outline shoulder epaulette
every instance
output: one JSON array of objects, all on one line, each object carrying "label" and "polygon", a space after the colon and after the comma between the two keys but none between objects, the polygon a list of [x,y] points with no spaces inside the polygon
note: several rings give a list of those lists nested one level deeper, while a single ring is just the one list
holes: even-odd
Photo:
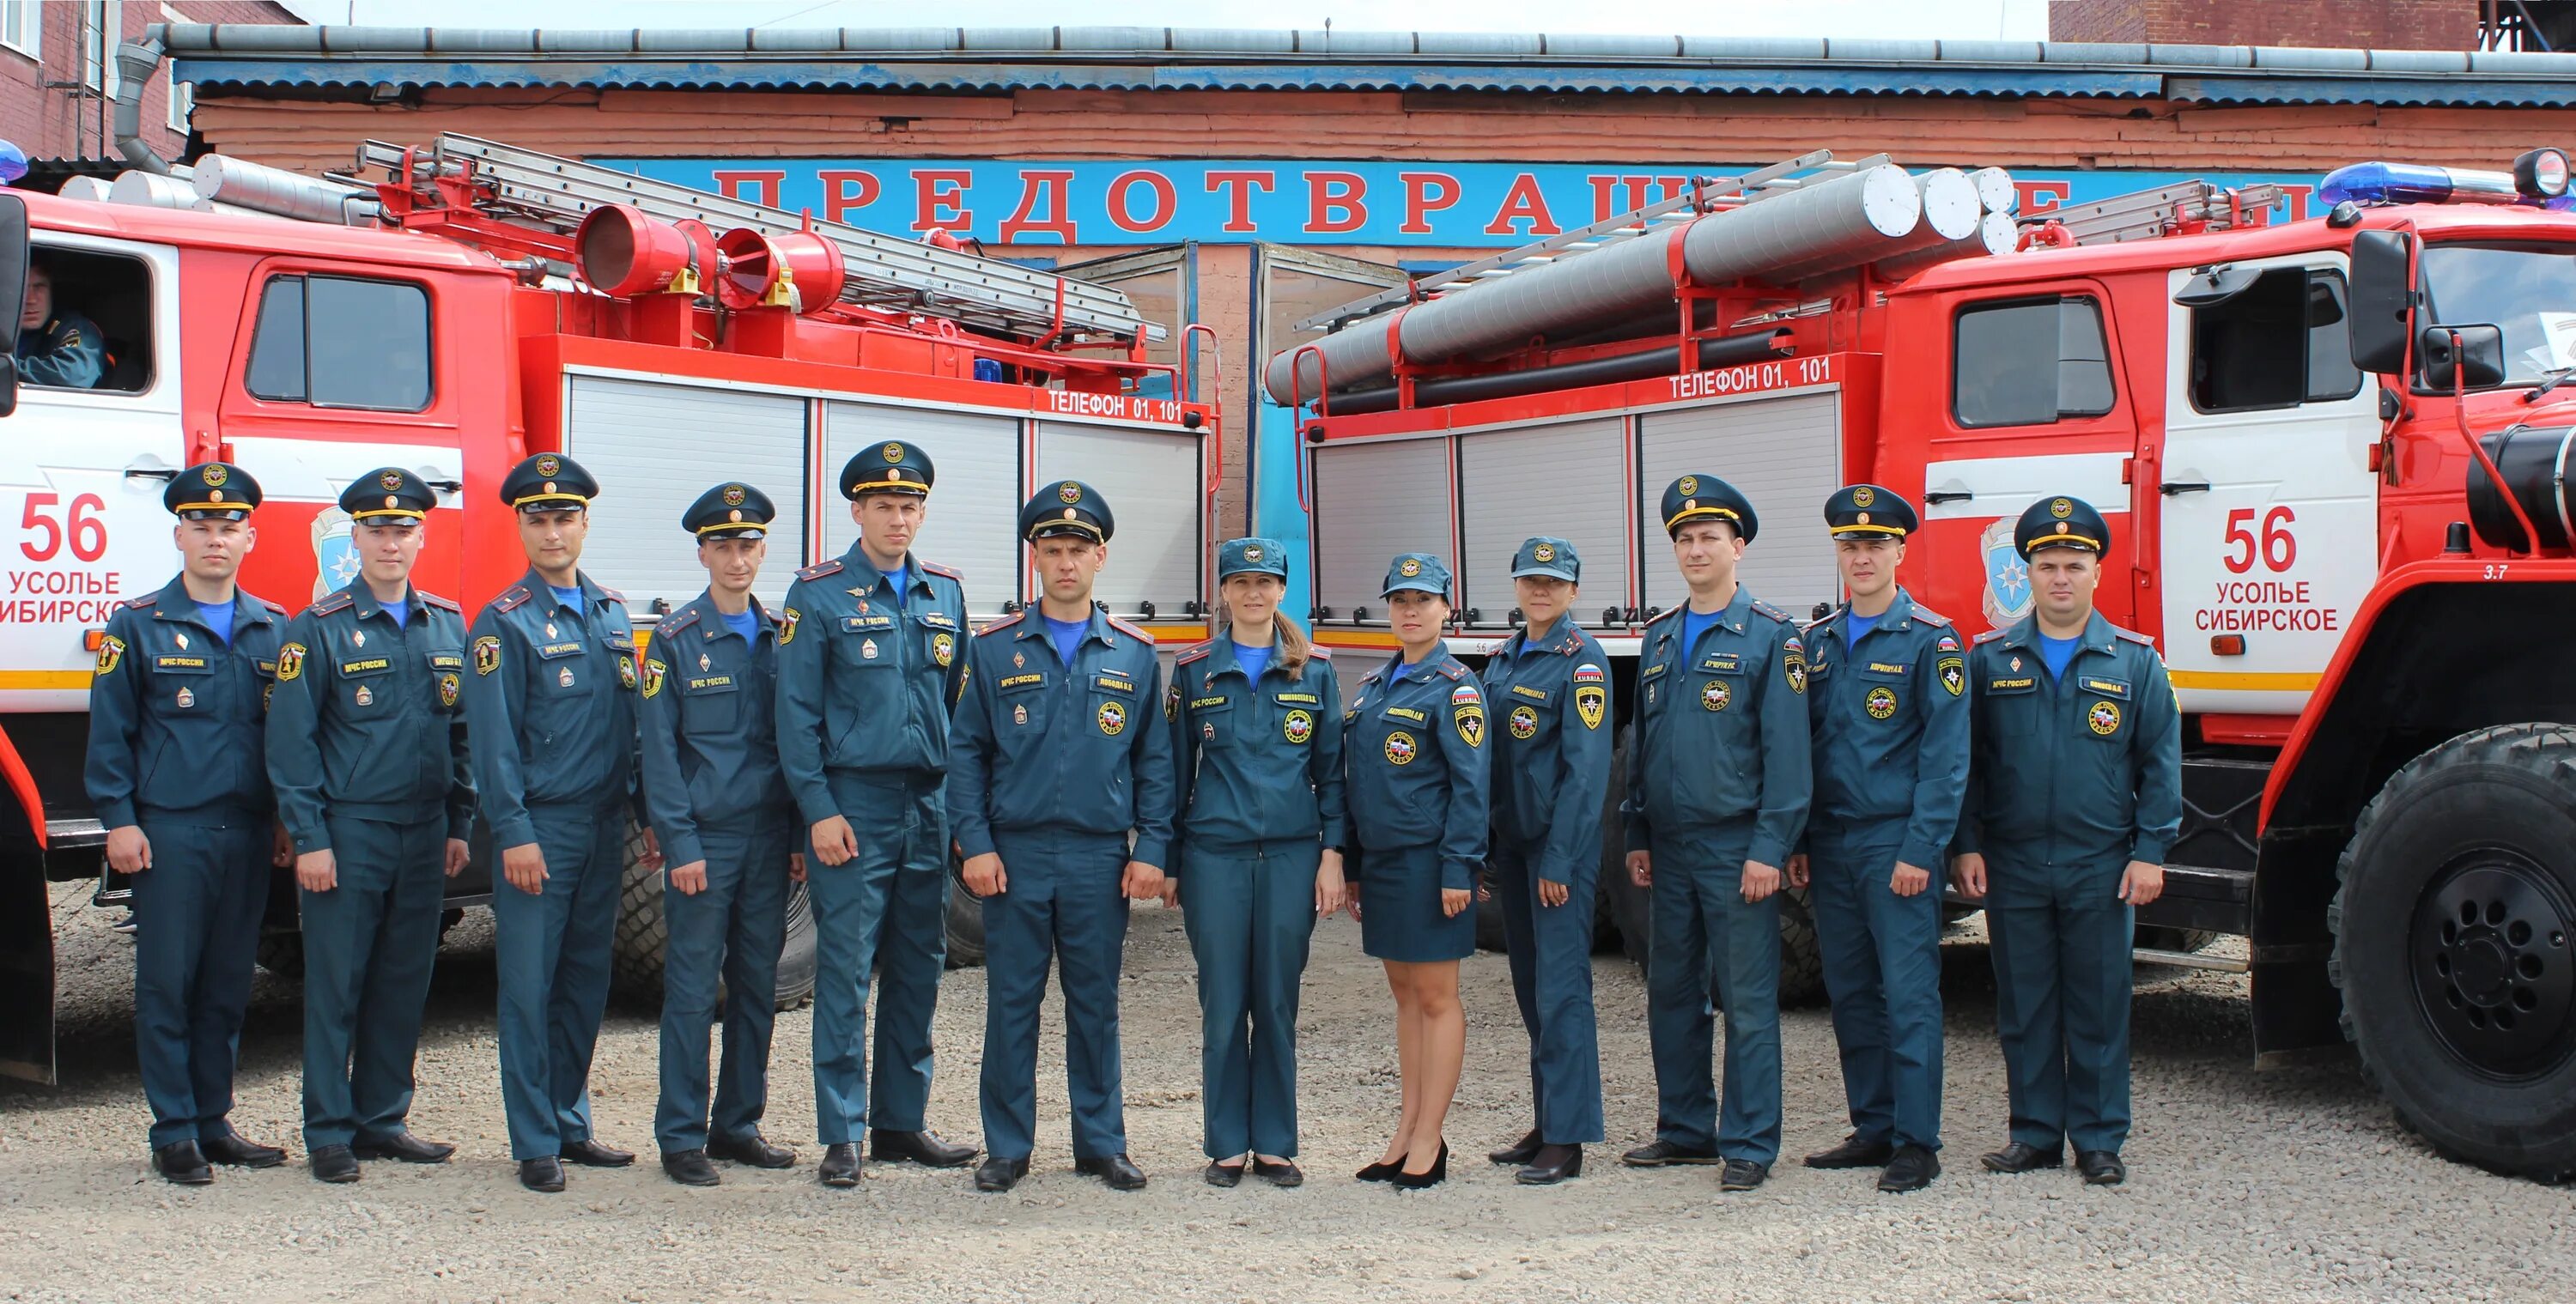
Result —
[{"label": "shoulder epaulette", "polygon": [[812,580],[835,574],[843,569],[843,560],[835,558],[814,564],[798,571],[796,577],[800,580]]},{"label": "shoulder epaulette", "polygon": [[157,602],[159,594],[155,593],[145,595],[128,600],[122,604],[125,609],[132,610],[139,610],[153,607]]},{"label": "shoulder epaulette", "polygon": [[2154,645],[2154,640],[2146,635],[2112,625],[2111,629],[2116,638],[2148,647],[2152,649]]},{"label": "shoulder epaulette", "polygon": [[624,598],[621,592],[604,586],[600,586],[600,592],[606,600],[623,604]]},{"label": "shoulder epaulette", "polygon": [[964,577],[961,570],[940,564],[926,561],[919,561],[915,564],[924,572],[945,577],[962,584]]},{"label": "shoulder epaulette", "polygon": [[272,613],[280,615],[291,615],[289,609],[282,604],[262,598],[255,598],[255,600]]},{"label": "shoulder epaulette", "polygon": [[661,621],[656,627],[656,632],[665,635],[674,634],[697,624],[701,615],[701,610],[693,605],[684,607],[679,611]]},{"label": "shoulder epaulette", "polygon": [[1194,646],[1178,655],[1175,660],[1175,665],[1188,664],[1210,655],[1215,641],[1212,639]]},{"label": "shoulder epaulette", "polygon": [[1648,618],[1645,623],[1649,628],[1653,624],[1680,614],[1686,607],[1678,605],[1663,610]]},{"label": "shoulder epaulette", "polygon": [[1949,628],[1952,623],[1948,618],[1918,605],[1913,612],[1913,618],[1923,623],[1939,628]]},{"label": "shoulder epaulette", "polygon": [[1153,634],[1140,627],[1115,616],[1107,616],[1106,623],[1119,630],[1150,645],[1154,642]]},{"label": "shoulder epaulette", "polygon": [[505,612],[514,610],[530,601],[533,595],[525,585],[519,585],[506,590],[495,599],[493,605],[494,609]]},{"label": "shoulder epaulette", "polygon": [[1794,620],[1785,612],[1760,600],[1753,600],[1748,604],[1752,611],[1782,624],[1795,624]]},{"label": "shoulder epaulette", "polygon": [[461,605],[455,600],[431,593],[416,591],[424,604],[453,613],[462,614]]},{"label": "shoulder epaulette", "polygon": [[1014,613],[1004,616],[981,627],[974,632],[979,637],[986,636],[1006,629],[1020,622],[1026,615],[1025,608],[1022,612]]},{"label": "shoulder epaulette", "polygon": [[2001,639],[2009,630],[2002,628],[1996,628],[1975,636],[1971,645],[1980,646]]},{"label": "shoulder epaulette", "polygon": [[312,605],[310,611],[316,615],[329,615],[348,608],[354,604],[354,595],[349,589],[341,589],[327,595]]},{"label": "shoulder epaulette", "polygon": [[1329,648],[1319,645],[1309,645],[1309,655],[1314,658],[1330,662],[1333,654]]},{"label": "shoulder epaulette", "polygon": [[1453,659],[1437,668],[1438,673],[1453,681],[1462,680],[1466,675],[1466,669]]}]

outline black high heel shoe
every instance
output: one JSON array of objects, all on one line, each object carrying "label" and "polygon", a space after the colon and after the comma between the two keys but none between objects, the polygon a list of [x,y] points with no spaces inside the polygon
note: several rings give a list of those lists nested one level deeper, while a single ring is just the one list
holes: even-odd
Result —
[{"label": "black high heel shoe", "polygon": [[1444,1139],[1434,1163],[1426,1172],[1418,1174],[1404,1171],[1400,1166],[1390,1181],[1398,1188],[1409,1190],[1427,1189],[1445,1181],[1450,1151]]},{"label": "black high heel shoe", "polygon": [[1362,1182],[1389,1182],[1401,1171],[1401,1161],[1394,1163],[1377,1162],[1369,1164],[1355,1173],[1356,1179]]}]

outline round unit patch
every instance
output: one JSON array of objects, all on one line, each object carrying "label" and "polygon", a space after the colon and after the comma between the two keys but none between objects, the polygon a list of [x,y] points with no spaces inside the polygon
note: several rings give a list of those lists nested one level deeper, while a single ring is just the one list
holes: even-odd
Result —
[{"label": "round unit patch", "polygon": [[1534,736],[1538,723],[1536,711],[1528,706],[1522,705],[1513,707],[1507,718],[1508,729],[1514,738],[1526,740]]},{"label": "round unit patch", "polygon": [[1314,717],[1308,710],[1296,709],[1288,712],[1282,722],[1283,735],[1289,743],[1301,745],[1310,741],[1314,732]]},{"label": "round unit patch", "polygon": [[2121,725],[2121,715],[2119,707],[2111,701],[2096,701],[2090,708],[2087,715],[2088,726],[2095,734],[2106,737],[2116,732]]},{"label": "round unit patch", "polygon": [[945,668],[952,664],[954,653],[954,639],[952,634],[944,631],[935,633],[932,638],[931,649],[933,660],[938,667]]},{"label": "round unit patch", "polygon": [[1389,733],[1384,745],[1384,754],[1390,763],[1398,766],[1411,765],[1418,753],[1418,746],[1413,736],[1406,731],[1399,730]]},{"label": "round unit patch", "polygon": [[1882,720],[1890,718],[1897,711],[1898,699],[1893,689],[1883,686],[1873,686],[1866,695],[1864,705],[1866,711],[1872,718]]},{"label": "round unit patch", "polygon": [[1727,680],[1713,679],[1703,685],[1700,695],[1704,708],[1710,711],[1723,711],[1731,701],[1731,687]]},{"label": "round unit patch", "polygon": [[1097,723],[1102,733],[1108,736],[1116,736],[1122,733],[1127,723],[1127,711],[1121,703],[1114,701],[1106,701],[1101,704],[1096,714]]}]

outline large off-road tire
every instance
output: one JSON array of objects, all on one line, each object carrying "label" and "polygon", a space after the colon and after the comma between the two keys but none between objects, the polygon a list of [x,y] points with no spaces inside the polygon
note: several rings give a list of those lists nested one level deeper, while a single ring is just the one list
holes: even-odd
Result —
[{"label": "large off-road tire", "polygon": [[[664,909],[664,876],[661,870],[645,870],[638,861],[643,849],[642,830],[630,821],[612,953],[612,973],[617,990],[635,1000],[659,1002],[668,932]],[[785,935],[773,995],[776,1010],[793,1009],[810,999],[816,982],[816,939],[812,914],[804,883],[790,884]]]},{"label": "large off-road tire", "polygon": [[980,967],[986,961],[982,903],[966,888],[962,878],[962,863],[952,855],[949,868],[945,916],[946,938],[946,964],[948,968]]},{"label": "large off-road tire", "polygon": [[2335,939],[2329,974],[2343,995],[2343,1031],[2357,1048],[2365,1074],[2390,1102],[2399,1121],[2445,1155],[2496,1171],[2553,1181],[2576,1177],[2576,726],[2521,723],[2479,730],[2443,742],[2402,767],[2362,812],[2339,866],[2339,886],[2327,918]]}]

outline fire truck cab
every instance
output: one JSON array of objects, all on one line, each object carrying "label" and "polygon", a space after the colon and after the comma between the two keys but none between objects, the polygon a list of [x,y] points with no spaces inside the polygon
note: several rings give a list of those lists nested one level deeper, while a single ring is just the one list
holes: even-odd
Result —
[{"label": "fire truck cab", "polygon": [[[1577,619],[1632,665],[1642,621],[1684,599],[1653,509],[1665,484],[1684,471],[1720,474],[1748,494],[1763,517],[1739,576],[1757,598],[1822,617],[1840,597],[1821,507],[1840,484],[1879,482],[1922,506],[1900,575],[1916,599],[1973,633],[2021,619],[2032,601],[2010,528],[2033,500],[2067,494],[2095,504],[2113,527],[2098,604],[2108,620],[2153,636],[2169,664],[2186,727],[2186,817],[2161,900],[2139,912],[2139,945],[2155,960],[2251,971],[2254,1048],[2267,1061],[2348,1040],[2401,1117],[2447,1155],[2551,1178],[2576,1167],[2576,587],[2576,491],[2567,481],[2575,428],[2576,256],[2563,156],[2540,150],[2506,174],[2367,164],[2327,179],[2328,216],[2270,225],[2267,195],[2181,185],[1945,240],[1835,235],[1811,196],[1858,183],[1806,171],[1807,231],[1723,282],[1691,274],[1708,236],[1763,237],[1745,217],[1777,201],[1736,177],[1676,212],[1647,210],[1350,306],[1320,342],[1271,362],[1273,398],[1303,402],[1319,635],[1350,674],[1391,646],[1369,581],[1398,548],[1451,554],[1463,589],[1453,647],[1471,658],[1496,647],[1515,619],[1507,560],[1526,534],[1568,536],[1587,560]],[[1671,277],[1646,310],[1604,255],[1643,242],[1668,242]],[[1605,912],[1642,960],[1646,905],[1604,847]],[[1810,923],[1791,902],[1784,992],[1818,987]],[[2217,933],[2249,938],[2243,961],[2198,954]],[[1450,349],[1480,328],[1510,344]],[[1629,676],[1615,676],[1616,718],[1627,720]],[[1930,221],[1935,176],[1916,177]],[[1406,322],[1454,300],[1432,326]]]}]

